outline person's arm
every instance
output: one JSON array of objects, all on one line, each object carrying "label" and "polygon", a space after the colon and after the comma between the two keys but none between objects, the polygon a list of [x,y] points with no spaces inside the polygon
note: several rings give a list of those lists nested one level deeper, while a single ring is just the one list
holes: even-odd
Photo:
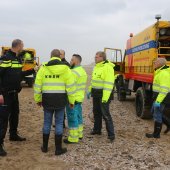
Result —
[{"label": "person's arm", "polygon": [[72,74],[73,74],[69,68],[68,69],[66,79],[66,83],[65,81],[66,85],[66,91],[68,96],[69,104],[74,105],[75,101],[75,96],[76,88],[74,79]]},{"label": "person's arm", "polygon": [[41,106],[42,100],[42,87],[43,75],[44,69],[42,66],[37,73],[34,86],[34,99],[37,104]]},{"label": "person's arm", "polygon": [[113,89],[115,79],[114,75],[114,71],[113,67],[109,66],[105,66],[102,76],[104,81],[103,84],[103,91],[102,102],[104,103],[108,102],[108,100],[110,96]]},{"label": "person's arm", "polygon": [[162,75],[161,73],[160,86],[160,91],[155,101],[155,102],[159,103],[163,103],[161,102],[163,101],[170,90],[169,85],[170,87],[170,73],[168,71],[164,71]]}]

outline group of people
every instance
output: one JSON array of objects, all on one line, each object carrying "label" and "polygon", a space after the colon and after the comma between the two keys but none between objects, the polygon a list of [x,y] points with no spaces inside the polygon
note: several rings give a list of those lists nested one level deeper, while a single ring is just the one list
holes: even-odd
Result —
[{"label": "group of people", "polygon": [[[83,125],[82,104],[84,99],[87,79],[87,74],[83,67],[81,66],[82,58],[79,54],[73,54],[70,63],[67,62],[65,58],[65,51],[63,50],[54,49],[51,52],[50,60],[42,65],[37,72],[34,87],[34,99],[38,106],[42,106],[44,111],[44,117],[42,141],[41,151],[45,153],[48,152],[48,144],[50,132],[51,129],[53,116],[55,117],[55,155],[60,155],[66,153],[67,149],[62,147],[62,141],[67,144],[74,144],[83,139]],[[19,111],[19,107],[18,94],[21,90],[21,83],[23,76],[29,75],[36,72],[35,68],[27,71],[22,71],[22,60],[20,60],[19,55],[22,51],[24,45],[22,40],[17,39],[13,40],[11,49],[1,57],[0,72],[0,156],[6,156],[7,154],[4,148],[4,139],[6,134],[9,120],[9,141],[24,141],[27,139],[18,135]],[[90,133],[92,135],[101,135],[102,123],[103,118],[106,124],[106,128],[110,142],[114,142],[115,136],[113,121],[109,109],[109,105],[113,97],[113,91],[115,78],[114,71],[114,64],[107,60],[105,52],[100,51],[95,54],[95,66],[93,70],[91,82],[86,94],[88,98],[92,97],[93,105],[94,125]],[[155,71],[153,85],[154,102],[152,107],[154,112],[153,116],[155,123],[154,132],[150,134],[146,133],[146,137],[151,138],[160,138],[160,134],[163,122],[167,125],[166,134],[170,129],[170,123],[163,114],[163,111],[165,107],[170,87],[170,68],[166,64],[166,58],[158,58],[154,63],[154,67]],[[62,140],[63,132],[63,126],[65,111],[65,109],[68,122],[69,133],[68,137]]]},{"label": "group of people", "polygon": [[[54,49],[51,53],[50,61],[42,65],[37,72],[34,87],[34,99],[38,106],[42,106],[44,111],[43,136],[43,143],[40,150],[45,153],[48,152],[48,143],[52,122],[53,114],[55,118],[55,155],[60,155],[66,153],[67,149],[62,147],[63,126],[65,111],[65,109],[68,122],[69,134],[67,138],[63,139],[63,142],[67,144],[73,144],[78,142],[83,139],[83,127],[82,104],[84,99],[87,79],[87,73],[81,65],[82,57],[78,54],[73,54],[73,55],[69,64],[65,58],[65,51],[63,50]],[[19,105],[18,94],[21,90],[21,83],[23,76],[31,74],[35,72],[35,68],[27,71],[22,71],[22,61],[19,57],[24,45],[22,40],[16,39],[12,43],[12,47],[5,55],[1,57],[0,72],[0,156],[6,156],[7,154],[4,147],[4,139],[6,134],[9,120],[9,127],[10,141],[24,141],[27,139],[18,135],[19,111]],[[90,87],[88,88],[87,97],[93,97],[94,126],[90,134],[93,135],[100,135],[102,126],[102,117],[105,121],[108,134],[108,138],[112,143],[115,138],[113,122],[109,110],[109,104],[113,97],[114,75],[114,64],[107,60],[104,52],[101,51],[96,53],[95,60],[96,65],[93,71],[91,83]]]}]

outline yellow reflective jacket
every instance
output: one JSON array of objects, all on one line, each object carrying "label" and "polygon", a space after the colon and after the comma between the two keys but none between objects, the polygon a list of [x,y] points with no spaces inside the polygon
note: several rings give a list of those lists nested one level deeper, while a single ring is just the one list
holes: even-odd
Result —
[{"label": "yellow reflective jacket", "polygon": [[170,68],[167,66],[162,66],[162,67],[156,70],[154,74],[153,86],[152,87],[154,93],[157,93],[156,102],[160,102],[159,103],[163,102],[163,101],[167,95],[170,91]]},{"label": "yellow reflective jacket", "polygon": [[50,61],[42,66],[41,67],[38,72],[36,78],[34,88],[34,98],[36,103],[41,102],[42,102],[43,106],[44,107],[53,109],[58,108],[65,107],[65,106],[67,102],[67,96],[70,104],[74,104],[75,100],[75,96],[76,88],[74,83],[74,79],[72,75],[72,73],[69,67],[62,63],[60,58],[56,57],[52,57]]},{"label": "yellow reflective jacket", "polygon": [[76,66],[72,69],[71,69],[75,80],[76,90],[75,98],[76,102],[83,102],[84,98],[85,91],[87,79],[87,75],[86,72],[82,66]]},{"label": "yellow reflective jacket", "polygon": [[92,97],[102,97],[102,102],[107,102],[109,99],[114,86],[115,77],[114,76],[114,64],[107,60],[96,64],[93,70],[92,76],[91,85],[88,90],[92,92]]}]

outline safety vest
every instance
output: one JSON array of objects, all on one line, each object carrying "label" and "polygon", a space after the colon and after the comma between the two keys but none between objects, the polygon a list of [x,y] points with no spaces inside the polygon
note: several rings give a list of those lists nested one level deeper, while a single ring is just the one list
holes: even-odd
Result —
[{"label": "safety vest", "polygon": [[102,90],[102,101],[107,102],[113,89],[114,85],[115,78],[114,75],[114,64],[107,60],[96,64],[93,70],[92,76],[91,85],[89,89],[90,92],[93,88],[94,89]]},{"label": "safety vest", "polygon": [[[53,105],[62,105],[62,107],[66,104],[65,102],[66,100],[65,99],[67,96],[70,104],[74,104],[75,100],[75,96],[76,88],[74,83],[74,79],[71,72],[70,68],[62,63],[60,58],[56,57],[52,57],[50,61],[46,64],[42,66],[41,67],[38,72],[36,78],[34,88],[34,96],[35,102],[46,102],[45,105],[51,106],[53,102]],[[60,103],[63,101],[64,101],[64,103]]]},{"label": "safety vest", "polygon": [[74,76],[76,89],[75,98],[76,101],[79,102],[83,102],[84,98],[85,91],[87,79],[87,76],[86,72],[82,66],[78,66],[74,67],[73,69],[71,69]]},{"label": "safety vest", "polygon": [[153,86],[152,85],[153,92],[159,93],[158,94],[156,100],[156,102],[160,102],[159,103],[163,102],[163,101],[167,95],[170,91],[170,70],[169,66],[168,68],[164,68],[166,67],[165,65],[155,71],[154,75]]}]

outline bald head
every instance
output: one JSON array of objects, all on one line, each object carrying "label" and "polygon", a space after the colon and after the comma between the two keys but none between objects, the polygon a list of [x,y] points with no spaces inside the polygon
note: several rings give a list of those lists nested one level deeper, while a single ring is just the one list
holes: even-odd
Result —
[{"label": "bald head", "polygon": [[52,49],[51,56],[52,57],[59,57],[60,59],[60,50],[56,49],[54,49],[53,51]]},{"label": "bald head", "polygon": [[166,65],[167,61],[165,58],[158,58],[154,61],[153,65],[154,63],[154,69],[157,69],[165,65]]},{"label": "bald head", "polygon": [[60,52],[60,57],[61,59],[65,58],[65,51],[61,49]]}]

